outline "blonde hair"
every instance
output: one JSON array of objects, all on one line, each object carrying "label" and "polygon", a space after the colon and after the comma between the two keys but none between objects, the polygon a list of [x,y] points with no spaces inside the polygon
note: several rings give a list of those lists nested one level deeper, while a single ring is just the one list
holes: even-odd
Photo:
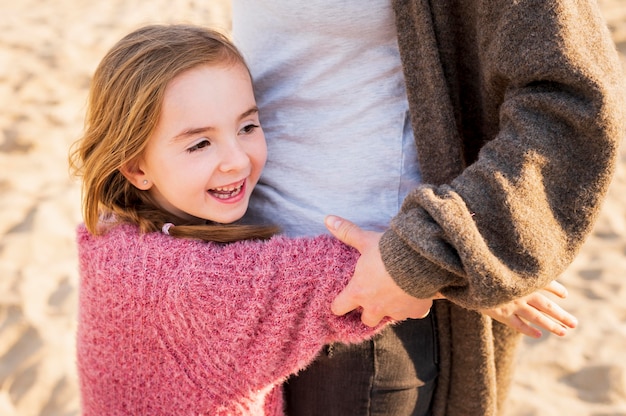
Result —
[{"label": "blonde hair", "polygon": [[119,169],[133,163],[142,153],[156,127],[160,115],[165,89],[169,82],[183,72],[201,65],[227,66],[240,64],[247,68],[242,55],[226,36],[213,30],[189,25],[150,25],[132,32],[115,44],[102,60],[95,72],[91,83],[83,136],[74,145],[70,155],[70,167],[75,176],[82,176],[82,200],[85,225],[92,234],[101,234],[101,219],[106,218],[138,225],[142,232],[158,231],[166,223],[176,224],[170,230],[170,235],[215,241],[228,242],[242,239],[267,238],[278,231],[275,227],[231,224],[194,226],[162,209],[153,201],[148,192],[137,189],[125,178]]}]

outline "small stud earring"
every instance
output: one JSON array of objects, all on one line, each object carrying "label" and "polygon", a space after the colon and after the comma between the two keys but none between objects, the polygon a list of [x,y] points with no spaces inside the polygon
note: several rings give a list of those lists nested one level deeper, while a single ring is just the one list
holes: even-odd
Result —
[{"label": "small stud earring", "polygon": [[143,185],[147,185],[148,184],[148,180],[143,180]]}]

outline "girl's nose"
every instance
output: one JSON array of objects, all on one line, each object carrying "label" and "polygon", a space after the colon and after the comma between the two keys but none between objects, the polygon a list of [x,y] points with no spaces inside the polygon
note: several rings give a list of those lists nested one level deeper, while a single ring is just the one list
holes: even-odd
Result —
[{"label": "girl's nose", "polygon": [[221,158],[220,169],[225,172],[241,170],[246,169],[250,163],[250,159],[245,148],[236,140],[234,140],[223,146]]}]

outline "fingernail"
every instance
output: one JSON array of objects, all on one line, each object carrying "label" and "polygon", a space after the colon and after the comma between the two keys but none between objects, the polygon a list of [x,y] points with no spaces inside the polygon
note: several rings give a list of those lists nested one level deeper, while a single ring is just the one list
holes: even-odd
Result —
[{"label": "fingernail", "polygon": [[336,230],[340,227],[341,223],[341,221],[339,218],[335,216],[329,215],[328,217],[327,215],[326,221],[329,226],[335,230]]}]

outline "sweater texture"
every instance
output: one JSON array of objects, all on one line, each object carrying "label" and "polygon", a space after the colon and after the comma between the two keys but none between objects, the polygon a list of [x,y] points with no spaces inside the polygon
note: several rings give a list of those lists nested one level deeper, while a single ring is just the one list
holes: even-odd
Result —
[{"label": "sweater texture", "polygon": [[281,381],[308,364],[325,344],[332,342],[358,342],[374,334],[375,330],[362,324],[359,313],[338,317],[330,313],[330,304],[352,275],[358,253],[328,236],[311,239],[288,239],[278,236],[266,242],[247,241],[228,244],[218,244],[171,237],[160,233],[141,234],[135,226],[119,224],[101,236],[93,236],[82,226],[77,229],[80,267],[79,318],[77,338],[77,356],[83,415],[283,415]]},{"label": "sweater texture", "polygon": [[433,406],[434,416],[491,416],[503,414],[518,338],[513,331],[473,310],[493,306],[533,292],[559,276],[572,261],[593,226],[614,171],[618,146],[625,130],[624,78],[615,47],[595,1],[547,0],[408,0],[393,0],[399,44],[404,70],[410,111],[424,184],[411,192],[379,243],[385,266],[399,286],[418,298],[430,297],[440,290],[450,301],[436,301],[440,359],[440,373]]}]

